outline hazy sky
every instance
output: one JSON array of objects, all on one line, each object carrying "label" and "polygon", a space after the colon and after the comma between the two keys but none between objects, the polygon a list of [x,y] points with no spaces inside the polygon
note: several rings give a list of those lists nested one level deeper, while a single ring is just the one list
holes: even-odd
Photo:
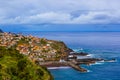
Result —
[{"label": "hazy sky", "polygon": [[47,23],[64,24],[99,24],[120,23],[120,0],[0,0],[0,24],[36,24]]}]

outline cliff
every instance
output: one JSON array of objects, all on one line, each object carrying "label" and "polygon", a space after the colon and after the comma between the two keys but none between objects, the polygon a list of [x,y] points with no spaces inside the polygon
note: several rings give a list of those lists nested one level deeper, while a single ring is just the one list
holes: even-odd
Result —
[{"label": "cliff", "polygon": [[68,48],[64,42],[60,41],[48,40],[52,42],[52,43],[51,47],[57,51],[58,52],[56,52],[59,57],[58,60],[62,59],[66,60],[69,54],[69,53],[73,51],[72,49]]},{"label": "cliff", "polygon": [[43,67],[41,67],[37,65],[32,62],[25,56],[21,54],[19,54],[19,52],[13,48],[10,48],[6,49],[6,47],[0,47],[0,80],[53,80],[52,76],[51,75],[47,69]]}]

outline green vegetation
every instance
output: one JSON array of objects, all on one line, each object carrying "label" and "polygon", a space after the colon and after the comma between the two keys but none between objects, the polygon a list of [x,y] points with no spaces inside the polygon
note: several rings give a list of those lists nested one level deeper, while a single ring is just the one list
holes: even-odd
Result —
[{"label": "green vegetation", "polygon": [[27,42],[26,38],[22,38],[22,39],[18,41],[18,44],[23,44],[24,43],[28,44],[28,40]]},{"label": "green vegetation", "polygon": [[43,38],[41,38],[40,41],[41,44],[46,45],[47,43],[47,41]]},{"label": "green vegetation", "polygon": [[61,42],[57,41],[53,41],[53,43],[51,45],[52,48],[58,51],[56,52],[59,54],[65,53],[64,52],[69,49],[67,47],[63,42],[59,41]]},{"label": "green vegetation", "polygon": [[7,49],[4,47],[0,47],[0,80],[53,80],[53,79],[49,72],[45,67],[41,67],[32,62],[25,56],[21,54],[19,54],[19,52],[13,48],[9,48]]}]

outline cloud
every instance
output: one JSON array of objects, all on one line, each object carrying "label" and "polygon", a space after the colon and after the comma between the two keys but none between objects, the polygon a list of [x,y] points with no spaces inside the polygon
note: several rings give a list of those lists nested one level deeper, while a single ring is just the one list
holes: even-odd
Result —
[{"label": "cloud", "polygon": [[46,13],[42,13],[30,16],[20,16],[13,18],[7,18],[9,19],[4,18],[3,21],[1,19],[1,23],[6,23],[6,22],[10,24],[10,23],[15,24],[20,24],[18,23],[23,24],[33,24],[48,23],[63,23],[70,22],[68,21],[72,19],[70,19],[72,16],[70,14],[62,13],[48,12]]},{"label": "cloud", "polygon": [[120,23],[120,12],[119,10],[120,8],[119,4],[120,0],[66,0],[62,1],[58,0],[10,0],[12,1],[6,0],[0,0],[0,23],[3,24],[34,24],[47,23],[64,24],[94,24],[101,23],[99,24],[114,23]]},{"label": "cloud", "polygon": [[49,13],[44,13],[38,14],[31,16],[26,17],[24,18],[22,23],[62,23],[69,22],[69,21],[71,17],[71,15],[63,13],[47,12]]},{"label": "cloud", "polygon": [[74,16],[74,15],[68,13],[50,12],[42,13],[30,16],[18,16],[14,18],[7,18],[9,19],[3,18],[0,22],[4,24],[5,24],[9,23],[7,24],[37,24],[46,23],[61,24],[103,24],[116,23],[120,23],[120,17],[119,12],[113,13],[114,12],[100,11],[101,12],[95,11],[89,11],[89,12],[85,14],[83,13],[84,14],[79,14],[79,16],[75,17]]}]

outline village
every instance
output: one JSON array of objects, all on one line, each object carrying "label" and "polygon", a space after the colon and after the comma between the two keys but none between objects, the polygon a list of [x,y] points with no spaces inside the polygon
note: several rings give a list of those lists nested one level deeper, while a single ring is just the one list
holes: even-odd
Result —
[{"label": "village", "polygon": [[[59,61],[60,60],[62,56],[66,56],[66,53],[65,55],[62,53],[65,53],[64,49],[63,49],[58,45],[60,44],[56,41],[50,40],[48,40],[44,38],[40,38],[32,36],[33,35],[24,36],[21,34],[8,33],[4,32],[5,33],[0,33],[0,46],[4,46],[9,48],[10,47],[15,47],[17,51],[18,50],[21,54],[27,55],[32,61],[38,61],[42,62],[49,61],[57,61],[55,60]],[[58,44],[56,44],[57,42]],[[61,52],[62,51],[64,52]]]}]

